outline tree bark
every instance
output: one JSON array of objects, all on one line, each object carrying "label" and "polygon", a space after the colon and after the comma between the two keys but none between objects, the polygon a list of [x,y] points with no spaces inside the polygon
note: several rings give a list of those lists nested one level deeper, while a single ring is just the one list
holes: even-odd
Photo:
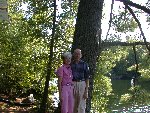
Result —
[{"label": "tree bark", "polygon": [[93,88],[93,82],[94,74],[96,66],[97,59],[100,53],[101,39],[101,23],[103,4],[104,0],[80,0],[79,6],[78,9],[77,18],[75,27],[75,31],[73,40],[72,51],[77,48],[79,48],[83,51],[82,52],[83,57],[81,58],[89,64],[91,77],[90,80],[89,93],[87,101],[86,113],[90,113],[91,105],[92,94]]}]

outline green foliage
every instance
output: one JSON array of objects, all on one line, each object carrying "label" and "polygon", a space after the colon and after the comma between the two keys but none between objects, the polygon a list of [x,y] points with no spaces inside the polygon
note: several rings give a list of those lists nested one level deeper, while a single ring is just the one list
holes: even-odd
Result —
[{"label": "green foliage", "polygon": [[[16,97],[21,96],[25,97],[29,95],[29,93],[34,93],[35,98],[40,101],[44,86],[45,81],[45,77],[47,73],[47,66],[50,47],[51,36],[53,16],[53,1],[45,1],[27,0],[23,1],[15,0],[9,0],[8,9],[10,19],[9,23],[0,23],[0,26],[3,30],[0,31],[0,71],[1,69],[0,76],[0,93],[5,93],[10,94]],[[69,51],[71,46],[74,29],[74,19],[76,16],[78,4],[78,1],[72,3],[70,8],[69,5],[71,4],[67,1],[62,1],[61,6],[64,12],[57,13],[56,24],[56,29],[54,47],[54,55],[52,69],[53,69],[50,76],[52,81],[57,76],[53,73],[56,68],[59,67],[62,62],[60,58],[62,52]],[[49,90],[49,95],[53,95],[57,90],[55,85],[50,85]],[[53,100],[49,99],[48,103],[51,107],[52,101]],[[25,4],[28,7],[25,9],[21,6]]]},{"label": "green foliage", "polygon": [[113,68],[118,64],[116,63],[121,61],[119,60],[125,59],[128,53],[127,52],[125,47],[121,47],[117,46],[119,47],[112,47],[108,49],[109,48],[105,48],[102,52],[100,58],[100,62],[97,64],[99,68],[98,69],[99,72],[105,75],[109,75],[107,74],[110,73],[112,69]]},{"label": "green foliage", "polygon": [[111,82],[109,78],[105,76],[100,74],[101,73],[97,73],[95,78],[94,81],[94,89],[93,93],[92,106],[92,111],[93,113],[98,112],[103,112],[107,110],[107,106],[108,104],[109,98],[108,98],[111,93],[112,89],[111,86]]},{"label": "green foliage", "polygon": [[[2,84],[1,87],[1,92],[8,93],[15,93],[20,96],[20,93],[26,93],[28,90],[33,89],[37,90],[37,92],[42,93],[44,82],[44,78],[46,74],[46,68],[48,57],[48,47],[47,43],[48,43],[44,38],[44,28],[41,27],[41,23],[36,21],[36,19],[38,20],[39,18],[33,19],[32,18],[32,22],[28,19],[24,18],[24,14],[20,8],[21,5],[18,4],[23,4],[19,1],[10,1],[9,4],[9,13],[11,21],[10,22],[5,24],[3,23],[1,24],[1,28],[5,28],[0,32],[1,38],[1,54],[0,58],[1,70],[1,75],[0,80]],[[43,22],[44,24],[44,19]]]},{"label": "green foliage", "polygon": [[[92,105],[92,112],[112,112],[113,109],[121,109],[125,107],[128,108],[134,104],[140,105],[141,104],[147,105],[149,101],[149,90],[150,91],[148,86],[150,77],[149,74],[149,63],[147,63],[147,61],[149,62],[148,56],[148,52],[144,46],[136,46],[137,60],[138,60],[139,68],[139,72],[143,73],[142,74],[142,78],[141,76],[138,83],[139,86],[137,91],[135,94],[135,89],[131,88],[131,81],[129,80],[111,80],[111,82],[110,83],[110,78],[104,80],[103,77],[107,76],[113,78],[121,76],[127,71],[135,70],[135,65],[134,52],[132,47],[121,47],[117,46],[119,47],[112,47],[108,49],[108,48],[103,49],[103,50],[99,59],[100,62],[97,63],[97,72],[94,81],[94,87]],[[105,95],[105,96],[100,92],[106,90],[109,92],[109,95]],[[106,88],[106,83],[110,88],[111,89]],[[132,42],[135,40],[130,39],[128,41]],[[144,102],[144,101],[147,97],[148,99],[148,100]],[[104,85],[102,87],[101,83],[102,84]],[[106,76],[101,76],[104,75]],[[144,98],[141,97],[143,96]]]},{"label": "green foliage", "polygon": [[134,32],[134,31],[137,27],[138,26],[133,17],[131,17],[129,13],[125,11],[126,12],[119,12],[119,14],[114,16],[113,19],[113,24],[115,28],[116,31],[121,32],[126,32],[131,31],[129,32]]},{"label": "green foliage", "polygon": [[[110,73],[113,67],[115,67],[117,62],[119,62],[122,58],[126,58],[127,54],[126,48],[123,48],[118,46],[118,47],[105,48],[102,52],[100,58],[99,57],[99,62],[97,64],[97,70],[96,75],[94,79],[94,89],[93,94],[92,107],[93,113],[96,112],[101,112],[108,111],[109,113],[110,107],[111,109],[113,105],[118,103],[118,101],[116,101],[116,98],[119,98],[116,93],[113,93],[114,91],[111,80],[110,78],[106,77],[106,75],[110,77],[112,77],[111,73]],[[115,94],[114,96],[112,95]],[[118,85],[117,83],[116,85]]]},{"label": "green foliage", "polygon": [[150,98],[149,94],[150,92],[149,92],[141,87],[142,86],[138,86],[134,87],[131,87],[131,88],[128,94],[126,94],[122,95],[121,100],[120,98],[120,103],[123,103],[125,105],[129,105],[127,106],[132,105],[149,105],[150,103]]}]

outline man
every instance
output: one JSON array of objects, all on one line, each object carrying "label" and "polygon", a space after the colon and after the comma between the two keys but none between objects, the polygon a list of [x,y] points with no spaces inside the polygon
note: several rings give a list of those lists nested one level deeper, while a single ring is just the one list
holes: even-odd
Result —
[{"label": "man", "polygon": [[80,49],[75,49],[73,55],[73,59],[71,65],[72,72],[73,76],[74,90],[74,113],[85,113],[86,103],[86,99],[88,98],[88,94],[89,78],[89,69],[87,63],[86,63],[82,60],[81,59],[82,56],[81,51]]}]

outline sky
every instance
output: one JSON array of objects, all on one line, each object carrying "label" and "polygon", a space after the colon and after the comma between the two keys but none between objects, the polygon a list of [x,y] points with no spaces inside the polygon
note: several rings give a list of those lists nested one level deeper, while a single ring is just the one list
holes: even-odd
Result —
[{"label": "sky", "polygon": [[[113,0],[104,0],[105,2],[105,6],[103,10],[105,12],[105,16],[104,18],[106,19],[102,20],[102,39],[106,39],[106,35],[108,30],[110,15],[111,7],[111,1]],[[145,14],[142,14],[137,16],[140,16],[139,20],[141,24],[142,28],[143,31],[146,38],[146,40],[150,42],[149,33],[150,33],[148,27],[149,29],[148,23],[146,23],[146,19]],[[125,34],[123,32],[121,35],[122,41],[125,41],[126,39],[125,37],[129,35],[134,36],[136,34],[140,33],[140,30],[138,29],[136,29],[135,32],[131,33],[129,32]],[[117,13],[120,5],[123,6],[123,3],[118,1],[114,1],[114,9],[115,13]],[[146,5],[144,4],[148,1],[146,0],[131,0],[132,2],[142,5]],[[137,35],[137,39],[142,39],[144,38],[139,35]],[[111,29],[109,33],[113,32],[111,33],[115,32]],[[137,9],[132,7],[131,7],[133,9]],[[118,34],[120,34],[119,32]],[[106,29],[103,29],[104,28]]]}]

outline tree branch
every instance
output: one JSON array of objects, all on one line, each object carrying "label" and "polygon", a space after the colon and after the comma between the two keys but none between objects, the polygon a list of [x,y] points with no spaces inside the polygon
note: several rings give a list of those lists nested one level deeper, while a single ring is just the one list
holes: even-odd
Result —
[{"label": "tree branch", "polygon": [[150,9],[149,9],[144,6],[142,6],[138,4],[131,2],[133,1],[125,0],[115,0],[118,1],[123,2],[123,3],[134,7],[140,9],[149,14],[150,14]]},{"label": "tree branch", "polygon": [[144,45],[149,44],[150,44],[149,42],[146,42],[147,43],[145,44],[145,42],[137,42],[132,43],[124,42],[102,42],[102,46],[103,48],[113,46],[129,46],[140,45]]},{"label": "tree branch", "polygon": [[137,23],[141,32],[141,34],[143,37],[143,39],[147,49],[150,51],[150,49],[147,43],[145,42],[147,42],[143,31],[141,25],[139,21],[135,15],[132,9],[125,3],[124,4],[132,15],[135,20]]},{"label": "tree branch", "polygon": [[110,18],[109,22],[109,26],[106,37],[105,41],[107,41],[107,39],[110,29],[112,21],[112,14],[114,2],[114,0],[112,0],[111,9]]}]

